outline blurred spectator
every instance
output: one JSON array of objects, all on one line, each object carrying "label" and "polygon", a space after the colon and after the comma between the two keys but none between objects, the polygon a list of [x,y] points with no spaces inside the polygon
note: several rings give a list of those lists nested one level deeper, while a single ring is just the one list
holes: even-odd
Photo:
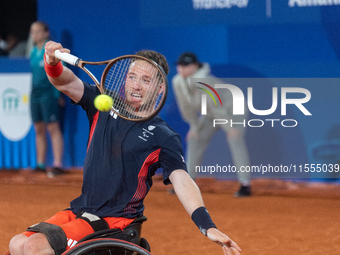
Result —
[{"label": "blurred spectator", "polygon": [[[223,82],[212,75],[210,71],[210,65],[207,63],[200,63],[196,55],[190,52],[185,52],[179,58],[177,62],[177,72],[172,81],[173,88],[182,118],[191,126],[187,136],[188,145],[186,154],[189,173],[192,178],[196,178],[195,166],[200,166],[204,153],[208,146],[212,137],[220,129],[217,127],[213,127],[212,123],[214,118],[221,118],[221,115],[227,118],[232,118],[237,122],[236,117],[232,115],[232,99],[225,93],[220,93],[224,106],[219,108],[214,106],[208,107],[209,113],[206,115],[200,115],[201,107],[201,95],[195,86],[191,86],[189,78],[209,78],[213,84],[222,84]],[[239,127],[230,127],[224,124],[222,128],[226,135],[226,140],[230,150],[234,165],[239,169],[243,166],[249,166],[250,162],[248,152],[245,141],[244,136],[245,131],[243,126]],[[245,173],[237,172],[240,184],[240,188],[234,195],[237,197],[251,196],[250,179],[250,173]]]},{"label": "blurred spectator", "polygon": [[[29,57],[29,52],[25,48],[26,43],[29,33],[30,29],[30,25],[37,19],[37,0],[0,0],[0,36],[2,40],[6,41],[7,46],[4,50],[6,56],[10,53],[9,57]],[[10,50],[12,52],[7,52]]]},{"label": "blurred spectator", "polygon": [[0,34],[0,56],[4,56],[7,55],[7,50],[6,52],[7,48],[7,44],[5,40],[3,40],[3,39]]},{"label": "blurred spectator", "polygon": [[7,44],[7,48],[8,56],[11,57],[25,57],[27,56],[26,51],[26,41],[20,39],[16,34],[12,33],[8,35],[6,39]]},{"label": "blurred spectator", "polygon": [[30,57],[30,62],[33,80],[32,82],[31,103],[31,113],[36,135],[37,165],[36,172],[46,172],[45,162],[47,146],[46,133],[47,130],[50,135],[54,160],[52,170],[46,174],[50,177],[64,173],[62,167],[63,145],[63,136],[61,131],[59,122],[60,118],[60,107],[61,99],[60,94],[49,81],[44,69],[44,57],[45,51],[44,47],[49,38],[50,33],[47,24],[37,21],[31,25],[30,35],[34,44]]}]

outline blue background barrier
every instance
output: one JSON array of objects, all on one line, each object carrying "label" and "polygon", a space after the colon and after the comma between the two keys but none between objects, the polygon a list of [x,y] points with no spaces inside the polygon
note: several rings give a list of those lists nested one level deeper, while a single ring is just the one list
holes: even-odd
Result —
[{"label": "blue background barrier", "polygon": [[[36,162],[35,145],[35,137],[33,128],[32,126],[27,135],[22,140],[16,141],[9,141],[0,131],[0,168],[5,168],[9,169],[14,168],[18,169],[19,168],[35,167]],[[6,73],[15,74],[30,73],[29,63],[27,59],[14,59],[0,58],[0,75]],[[5,84],[0,84],[0,86],[5,86]],[[1,119],[0,121],[5,121],[7,120]],[[3,107],[2,103],[0,107]]]},{"label": "blue background barrier", "polygon": [[[166,56],[170,65],[169,82],[176,73],[175,61],[183,51],[194,51],[202,62],[210,62],[212,69],[212,73],[219,77],[268,78],[336,78],[340,76],[340,6],[335,4],[327,6],[319,6],[316,0],[314,6],[305,6],[307,1],[292,0],[278,1],[241,0],[232,2],[231,6],[226,5],[230,1],[177,0],[167,1],[153,0],[127,1],[122,0],[74,1],[61,0],[56,2],[38,1],[38,19],[45,21],[50,25],[52,39],[61,43],[74,54],[85,60],[98,61],[136,52],[142,49],[150,49],[158,51]],[[256,129],[248,129],[246,137],[252,164],[304,164],[318,161],[310,151],[319,143],[323,144],[340,137],[339,118],[340,104],[339,100],[340,88],[335,86],[321,88],[311,86],[307,88],[313,96],[306,106],[313,116],[299,116],[299,112],[292,107],[289,111],[299,119],[298,127],[291,129],[265,127]],[[66,167],[75,166],[82,166],[85,155],[87,138],[89,128],[84,112],[78,107],[74,106],[68,101],[64,110],[63,129],[65,140],[65,150],[64,163]],[[182,121],[171,88],[169,96],[161,115],[181,136],[185,148],[185,136],[188,130],[188,125]],[[222,134],[218,133],[212,142],[228,152],[224,139],[220,139]],[[82,80],[92,82],[82,70],[70,67]],[[261,94],[271,93],[270,86],[253,88]],[[271,106],[271,96],[261,100],[264,110]],[[100,77],[101,71],[100,67],[93,67],[94,74]],[[207,159],[215,155],[213,146],[208,151]],[[6,154],[4,138],[1,137],[1,150]],[[229,161],[231,157],[222,155]]]}]

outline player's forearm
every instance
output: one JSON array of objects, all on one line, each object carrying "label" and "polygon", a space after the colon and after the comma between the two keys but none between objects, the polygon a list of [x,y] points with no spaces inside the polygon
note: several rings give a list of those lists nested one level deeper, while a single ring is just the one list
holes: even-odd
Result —
[{"label": "player's forearm", "polygon": [[65,66],[64,65],[62,72],[58,77],[54,77],[50,76],[48,72],[46,72],[47,74],[47,76],[53,86],[54,85],[56,88],[67,85],[73,82],[77,78],[70,69],[69,69]]},{"label": "player's forearm", "polygon": [[170,179],[174,186],[174,189],[178,197],[186,210],[191,217],[192,220],[204,235],[207,235],[207,231],[211,228],[216,228],[216,226],[213,222],[207,210],[204,206],[203,200],[200,191],[198,187],[188,174],[188,173],[183,170],[176,170],[170,175]]},{"label": "player's forearm", "polygon": [[84,90],[84,87],[82,81],[68,68],[64,66],[62,71],[60,75],[56,77],[53,77],[47,74],[49,80],[50,80],[51,84],[55,86],[57,88],[56,89],[70,97],[73,101],[78,102],[81,98],[83,94]]},{"label": "player's forearm", "polygon": [[175,192],[178,197],[180,201],[183,205],[188,214],[191,216],[194,211],[198,208],[204,206],[203,200],[199,189],[195,182],[191,179],[187,172],[183,170],[176,170],[170,175],[170,179],[174,187]]}]

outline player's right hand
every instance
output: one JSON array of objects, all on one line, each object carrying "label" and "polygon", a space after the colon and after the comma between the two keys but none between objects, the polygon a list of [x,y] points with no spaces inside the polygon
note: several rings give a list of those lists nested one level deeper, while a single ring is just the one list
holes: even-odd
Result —
[{"label": "player's right hand", "polygon": [[46,62],[50,65],[55,65],[60,61],[59,59],[55,57],[55,50],[59,50],[62,52],[70,53],[70,50],[65,48],[59,43],[52,41],[50,41],[45,44],[45,52]]},{"label": "player's right hand", "polygon": [[215,228],[209,228],[207,232],[207,237],[212,241],[220,245],[222,248],[224,255],[231,255],[236,254],[234,255],[239,255],[241,254],[241,250],[239,246],[232,240],[226,235]]}]

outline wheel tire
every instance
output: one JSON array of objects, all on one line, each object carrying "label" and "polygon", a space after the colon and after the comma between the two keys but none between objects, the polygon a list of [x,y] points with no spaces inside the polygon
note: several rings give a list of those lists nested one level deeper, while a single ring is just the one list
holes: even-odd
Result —
[{"label": "wheel tire", "polygon": [[150,252],[151,250],[151,248],[149,244],[145,238],[140,238],[140,243],[139,245],[146,250]]},{"label": "wheel tire", "polygon": [[122,240],[115,239],[109,238],[101,238],[99,239],[94,239],[82,242],[76,245],[70,249],[63,253],[63,255],[84,255],[88,254],[95,255],[101,255],[110,253],[109,254],[121,255],[130,254],[147,255],[151,255],[151,253],[139,246],[129,242]]}]

